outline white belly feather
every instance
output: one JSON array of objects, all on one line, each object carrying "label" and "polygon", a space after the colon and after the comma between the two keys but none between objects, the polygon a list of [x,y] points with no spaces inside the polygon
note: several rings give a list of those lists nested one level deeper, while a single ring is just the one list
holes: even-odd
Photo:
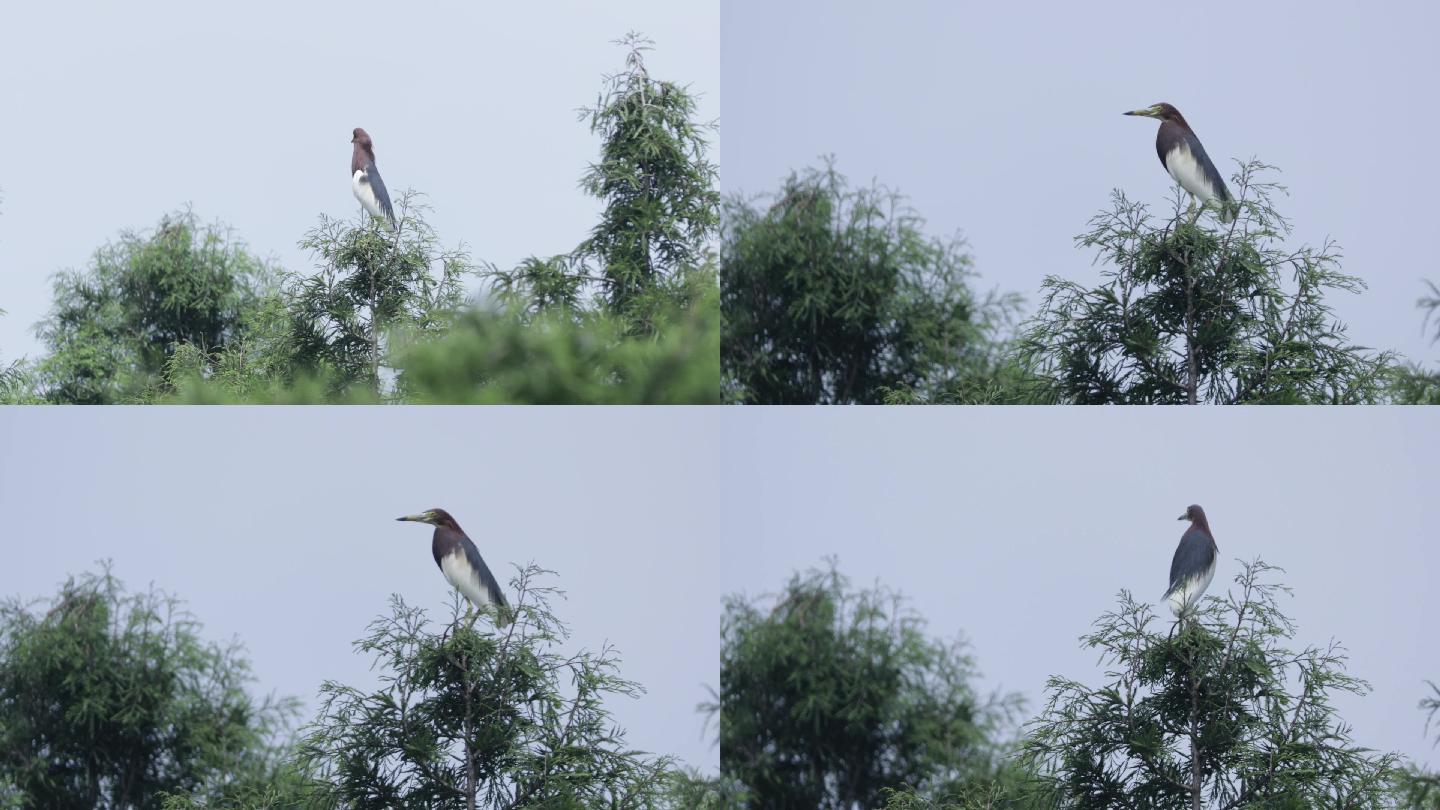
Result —
[{"label": "white belly feather", "polygon": [[352,177],[352,189],[356,198],[370,215],[377,218],[385,218],[379,202],[363,170],[356,170]]},{"label": "white belly feather", "polygon": [[1200,575],[1183,582],[1169,595],[1168,600],[1172,613],[1178,616],[1183,610],[1187,610],[1200,600],[1212,580],[1215,573],[1215,566],[1213,564]]},{"label": "white belly feather", "polygon": [[463,553],[458,551],[442,558],[440,565],[442,572],[448,581],[477,608],[484,608],[492,604],[487,591],[483,586],[477,574],[464,562],[465,558]]},{"label": "white belly feather", "polygon": [[1165,164],[1167,170],[1174,180],[1203,203],[1207,203],[1217,198],[1217,190],[1212,187],[1189,148],[1181,145],[1167,153]]}]

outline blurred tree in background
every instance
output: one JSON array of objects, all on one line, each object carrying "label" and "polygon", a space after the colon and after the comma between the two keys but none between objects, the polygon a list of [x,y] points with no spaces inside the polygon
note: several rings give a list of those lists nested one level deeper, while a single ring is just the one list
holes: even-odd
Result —
[{"label": "blurred tree in background", "polygon": [[1119,609],[1103,615],[1083,644],[1101,653],[1106,682],[1098,687],[1064,677],[1050,678],[1046,709],[1028,725],[1021,759],[1057,806],[1076,808],[1325,807],[1372,808],[1392,806],[1391,782],[1398,757],[1357,746],[1331,703],[1336,695],[1365,695],[1368,685],[1345,672],[1346,654],[1335,644],[1296,651],[1287,646],[1296,630],[1277,605],[1277,595],[1286,589],[1266,579],[1274,569],[1256,560],[1235,578],[1240,593],[1204,599],[1191,620],[1179,626],[1163,620],[1159,629],[1150,607],[1121,592]]},{"label": "blurred tree in background", "polygon": [[59,808],[157,807],[163,793],[180,792],[218,807],[234,796],[272,788],[283,770],[281,736],[296,712],[294,700],[253,700],[245,690],[251,679],[249,666],[237,645],[223,646],[201,640],[199,623],[173,597],[157,591],[128,595],[106,567],[101,573],[67,581],[44,611],[13,598],[0,605],[0,753],[0,806]]},{"label": "blurred tree in background", "polygon": [[[7,364],[0,360],[0,405],[15,404],[23,404],[40,400],[34,392],[34,386],[29,367],[23,360],[14,360]],[[4,310],[0,310],[0,318],[5,315]]]},{"label": "blurred tree in background", "polygon": [[[1426,771],[1411,762],[1404,769],[1397,771],[1396,778],[1397,806],[1409,810],[1440,810],[1440,773]],[[1432,693],[1420,702],[1420,708],[1426,712],[1426,729],[1427,735],[1440,707],[1440,686],[1427,681]],[[1440,734],[1437,734],[1436,743],[1440,745]]]},{"label": "blurred tree in background", "polygon": [[[1440,405],[1440,370],[1434,371],[1428,370],[1417,363],[1411,363],[1397,368],[1393,384],[1393,399],[1400,404],[1425,404]],[[1422,328],[1428,331],[1432,327],[1436,330],[1431,344],[1440,343],[1440,288],[1427,280],[1428,294],[1419,299],[1416,305],[1426,313]]]},{"label": "blurred tree in background", "polygon": [[37,383],[48,401],[96,405],[145,400],[160,380],[166,363],[181,345],[192,345],[204,351],[218,351],[240,336],[247,318],[276,282],[274,271],[219,225],[202,225],[192,211],[166,215],[152,233],[127,232],[95,253],[87,270],[61,272],[54,281],[54,302],[50,314],[36,329],[50,353],[36,364]]},{"label": "blurred tree in background", "polygon": [[1008,323],[1020,303],[1014,296],[978,296],[970,290],[971,260],[961,239],[940,240],[923,235],[924,221],[904,204],[903,197],[880,186],[852,189],[832,164],[790,176],[768,208],[735,195],[726,201],[721,243],[724,396],[729,401],[778,404],[879,403],[898,391],[909,401],[933,400],[988,401],[1006,372],[1000,328]]},{"label": "blurred tree in background", "polygon": [[555,589],[534,583],[543,572],[530,566],[515,579],[517,621],[499,629],[484,621],[470,628],[462,620],[462,602],[457,596],[450,621],[432,628],[423,612],[393,597],[391,614],[372,623],[370,636],[356,643],[357,651],[373,656],[382,686],[373,691],[327,682],[321,689],[322,709],[300,743],[299,755],[325,802],[349,808],[385,808],[455,806],[494,808],[645,808],[662,805],[674,789],[672,760],[631,751],[604,704],[616,697],[636,697],[644,689],[620,676],[615,651],[560,653],[557,648],[569,632],[550,610]]},{"label": "blurred tree in background", "polygon": [[905,605],[901,596],[878,586],[871,590],[855,590],[833,565],[827,570],[794,575],[771,608],[736,595],[726,599],[721,626],[721,689],[716,703],[706,708],[719,714],[722,778],[744,786],[739,801],[751,808],[843,808],[881,806],[888,789],[905,789],[915,799],[988,787],[1008,774],[999,733],[1020,705],[1019,696],[981,698],[974,691],[975,665],[962,643],[934,641],[925,634],[925,622]]},{"label": "blurred tree in background", "polygon": [[1144,206],[1115,191],[1112,209],[1093,218],[1091,230],[1077,239],[1084,248],[1096,248],[1106,281],[1093,289],[1051,275],[1045,282],[1041,309],[1026,325],[1021,354],[1026,366],[1045,379],[1058,400],[1082,404],[1309,403],[1369,403],[1383,399],[1395,358],[1392,352],[1373,352],[1349,343],[1325,296],[1332,291],[1360,292],[1365,284],[1340,270],[1338,248],[1334,243],[1291,250],[1283,245],[1291,226],[1272,205],[1282,187],[1258,179],[1270,167],[1252,160],[1233,177],[1241,214],[1235,222],[1212,231],[1187,215],[1178,194],[1173,218],[1156,222]]},{"label": "blurred tree in background", "polygon": [[[7,404],[18,404],[26,400],[29,393],[30,383],[26,367],[22,361],[16,360],[6,364],[0,360],[0,405]],[[4,309],[0,309],[0,318],[5,315]]]},{"label": "blurred tree in background", "polygon": [[540,403],[675,404],[715,402],[718,396],[719,360],[718,288],[712,274],[688,274],[690,302],[647,309],[648,336],[632,334],[633,321],[602,308],[583,311],[548,311],[518,319],[513,312],[474,308],[458,316],[441,339],[406,343],[399,351],[400,384],[407,401],[442,403]]}]

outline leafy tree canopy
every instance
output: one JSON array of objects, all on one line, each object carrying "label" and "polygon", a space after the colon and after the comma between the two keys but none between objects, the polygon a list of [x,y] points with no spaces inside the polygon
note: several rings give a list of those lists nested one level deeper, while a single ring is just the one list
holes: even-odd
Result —
[{"label": "leafy tree canopy", "polygon": [[1020,704],[1018,696],[980,697],[974,690],[975,666],[963,643],[930,639],[923,620],[906,606],[899,595],[882,587],[857,591],[832,565],[827,569],[794,575],[771,607],[735,595],[726,599],[721,626],[721,692],[711,710],[718,711],[723,778],[742,785],[744,806],[759,808],[843,808],[880,806],[887,789],[909,786],[927,796],[987,784],[996,777],[1002,747],[997,734]]},{"label": "leafy tree canopy", "polygon": [[852,188],[831,163],[790,176],[768,206],[734,195],[725,202],[721,242],[723,340],[722,363],[724,394],[729,401],[763,403],[878,403],[895,390],[904,390],[911,400],[922,401],[948,391],[981,391],[992,385],[1001,364],[999,330],[1019,307],[1014,296],[979,296],[971,291],[972,262],[961,239],[934,239],[923,234],[924,222],[896,193],[883,187]]},{"label": "leafy tree canopy", "polygon": [[[1440,370],[1429,370],[1415,362],[1396,369],[1393,385],[1393,399],[1402,404],[1425,404],[1440,405]],[[1423,327],[1428,330],[1433,327],[1435,331],[1431,344],[1440,343],[1440,288],[1432,282],[1426,281],[1429,293],[1418,300],[1417,306],[1425,312]]]},{"label": "leafy tree canopy", "polygon": [[[1440,810],[1440,773],[1429,772],[1412,763],[1408,763],[1402,770],[1397,771],[1395,785],[1399,807],[1411,810]],[[1429,732],[1440,710],[1440,687],[1433,682],[1427,682],[1432,693],[1420,701],[1420,708],[1426,712],[1426,731]],[[1440,745],[1440,734],[1437,734],[1436,743]]]},{"label": "leafy tree canopy", "polygon": [[356,644],[357,651],[373,657],[382,684],[377,688],[358,688],[328,681],[321,689],[322,709],[299,745],[299,759],[315,781],[316,800],[349,808],[426,808],[446,806],[497,808],[657,808],[684,788],[676,783],[672,760],[630,750],[609,712],[606,701],[639,695],[644,689],[621,676],[615,650],[569,653],[558,650],[569,632],[551,610],[557,591],[536,581],[546,573],[532,566],[521,571],[514,584],[516,621],[496,629],[486,620],[466,622],[458,597],[448,620],[436,627],[422,611],[392,597],[391,612],[372,623],[370,635]]},{"label": "leafy tree canopy", "polygon": [[253,699],[245,689],[253,678],[240,647],[203,641],[199,624],[173,597],[161,592],[127,593],[107,568],[66,582],[53,600],[35,605],[11,598],[0,605],[0,752],[0,805],[54,808],[124,808],[157,806],[164,794],[178,792],[218,804],[271,783],[281,767],[283,733],[298,710],[294,700]]},{"label": "leafy tree canopy", "polygon": [[603,272],[607,300],[619,313],[636,314],[636,302],[657,282],[680,271],[702,265],[718,223],[717,167],[708,160],[709,137],[715,126],[695,121],[695,98],[687,88],[671,82],[651,79],[642,58],[654,43],[633,31],[617,43],[627,49],[626,70],[607,78],[597,105],[580,112],[603,142],[599,161],[592,164],[581,182],[582,188],[605,203],[602,218],[575,253],[583,265],[594,260]]},{"label": "leafy tree canopy", "polygon": [[1291,647],[1296,629],[1279,608],[1278,596],[1288,591],[1271,578],[1277,570],[1257,560],[1247,565],[1235,580],[1238,592],[1208,597],[1185,622],[1158,621],[1151,609],[1122,591],[1117,609],[1102,616],[1082,643],[1098,652],[1106,670],[1101,686],[1060,676],[1050,678],[1044,711],[1028,725],[1022,760],[1057,806],[1072,808],[1301,808],[1324,807],[1376,808],[1389,806],[1396,755],[1372,751],[1355,743],[1332,702],[1337,694],[1364,695],[1368,685],[1346,671],[1346,654],[1338,645]]},{"label": "leafy tree canopy", "polygon": [[164,216],[152,233],[125,232],[118,241],[98,249],[85,270],[61,272],[55,279],[53,309],[36,330],[50,352],[37,366],[38,385],[50,401],[85,404],[105,404],[142,400],[158,381],[167,362],[181,345],[191,345],[207,351],[221,350],[241,333],[246,316],[275,285],[275,272],[220,225],[203,225],[193,212],[185,211]]},{"label": "leafy tree canopy", "polygon": [[1284,403],[1366,403],[1383,398],[1395,356],[1390,352],[1374,352],[1350,343],[1327,298],[1329,292],[1362,292],[1364,283],[1342,272],[1337,244],[1291,249],[1284,244],[1291,227],[1274,206],[1284,187],[1261,178],[1272,167],[1251,160],[1233,178],[1240,216],[1218,230],[1207,228],[1208,217],[1186,212],[1179,194],[1171,217],[1155,219],[1145,206],[1115,191],[1112,208],[1091,220],[1091,229],[1076,239],[1083,248],[1095,248],[1105,281],[1094,289],[1054,276],[1045,279],[1041,310],[1025,325],[1021,357],[1062,401],[1085,404]]}]

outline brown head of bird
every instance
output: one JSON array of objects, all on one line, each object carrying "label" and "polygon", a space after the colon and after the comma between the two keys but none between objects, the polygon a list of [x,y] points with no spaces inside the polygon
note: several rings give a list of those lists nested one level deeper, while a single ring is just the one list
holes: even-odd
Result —
[{"label": "brown head of bird", "polygon": [[419,514],[400,517],[395,520],[424,523],[438,527],[445,527],[463,533],[458,524],[448,512],[439,508],[433,508]]},{"label": "brown head of bird", "polygon": [[1187,520],[1202,526],[1208,531],[1208,522],[1201,506],[1192,504],[1186,508],[1186,512],[1177,519],[1182,521]]},{"label": "brown head of bird", "polygon": [[1177,108],[1167,102],[1160,102],[1146,108],[1125,112],[1124,115],[1150,117],[1162,121],[1169,121],[1189,128],[1188,124]]}]

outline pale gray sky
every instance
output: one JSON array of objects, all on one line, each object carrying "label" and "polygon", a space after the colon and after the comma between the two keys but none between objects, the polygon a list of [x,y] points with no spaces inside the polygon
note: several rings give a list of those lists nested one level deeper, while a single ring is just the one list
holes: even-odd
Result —
[{"label": "pale gray sky", "polygon": [[1190,4],[957,3],[935,0],[877,3],[860,0],[729,0],[723,14],[723,78],[727,100],[723,183],[727,192],[773,192],[790,169],[819,164],[819,156],[834,153],[840,170],[859,184],[875,178],[906,193],[937,236],[962,232],[972,247],[982,287],[1021,292],[1033,313],[1046,274],[1094,283],[1100,273],[1072,242],[1117,188],[1163,209],[1173,185],[1154,153],[1156,121],[1123,117],[1120,113],[1166,100],[1182,110],[1227,179],[1237,159],[1256,157],[1281,168],[1292,195],[1280,207],[1296,224],[1293,245],[1336,239],[1344,247],[1344,269],[1371,285],[1362,297],[1336,293],[1331,300],[1357,343],[1396,350],[1433,365],[1440,353],[1422,334],[1422,315],[1414,308],[1427,278],[1440,284],[1440,267],[1428,245],[1439,212],[1440,162],[1417,158],[1429,134],[1440,130],[1440,111],[1431,101],[1440,59],[1432,34],[1440,27],[1440,5],[1415,0],[1362,4],[1331,1],[1258,4],[1236,0]]},{"label": "pale gray sky", "polygon": [[173,0],[121,6],[93,1],[76,4],[18,4],[7,9],[0,38],[0,106],[7,122],[0,129],[0,310],[0,361],[40,352],[31,327],[49,311],[51,274],[86,265],[93,251],[128,228],[152,229],[162,215],[190,203],[204,221],[221,220],[258,255],[276,258],[286,269],[308,271],[313,265],[296,244],[323,212],[335,217],[357,217],[349,174],[351,129],[363,125],[374,138],[378,166],[393,198],[409,187],[426,193],[435,209],[429,220],[447,246],[466,242],[475,257],[508,268],[526,256],[567,252],[586,237],[600,207],[576,185],[600,145],[575,110],[595,103],[604,74],[622,71],[626,52],[610,42],[636,29],[657,42],[646,62],[652,76],[692,85],[702,121],[719,119],[719,2],[561,0],[553,3],[402,4],[357,0],[300,3],[271,1],[198,6]]},{"label": "pale gray sky", "polygon": [[1244,561],[1257,557],[1286,569],[1282,580],[1295,590],[1280,606],[1299,625],[1295,645],[1342,642],[1352,654],[1349,670],[1375,687],[1367,698],[1337,698],[1337,708],[1362,743],[1440,765],[1417,704],[1429,691],[1423,680],[1440,680],[1440,651],[1433,642],[1433,620],[1440,608],[1433,581],[1440,559],[1433,511],[1440,482],[1440,412],[1424,409],[1254,408],[1219,410],[1013,408],[823,409],[762,409],[725,420],[721,477],[725,591],[755,596],[778,592],[793,571],[818,566],[832,553],[857,586],[881,582],[908,595],[936,637],[968,636],[988,687],[1019,691],[1028,698],[1030,717],[1043,703],[1045,678],[1057,674],[1098,685],[1104,676],[1094,653],[1077,642],[1124,589],[1160,607],[1172,554],[1186,525],[1176,520],[1192,502],[1205,507],[1221,553],[1211,595],[1225,592]]},{"label": "pale gray sky", "polygon": [[300,696],[310,717],[321,681],[374,685],[371,659],[350,647],[395,594],[447,617],[451,590],[430,555],[430,528],[394,520],[438,505],[454,514],[502,582],[528,561],[558,572],[551,582],[569,593],[555,610],[574,632],[566,649],[617,647],[623,673],[649,690],[640,700],[616,698],[610,706],[636,748],[675,755],[712,773],[718,768],[718,751],[695,708],[718,683],[718,618],[723,585],[715,573],[720,551],[716,504],[719,409],[491,408],[0,408],[1,595],[52,596],[64,579],[108,557],[131,590],[154,584],[185,599],[212,640],[240,639],[248,649],[260,690]]}]

